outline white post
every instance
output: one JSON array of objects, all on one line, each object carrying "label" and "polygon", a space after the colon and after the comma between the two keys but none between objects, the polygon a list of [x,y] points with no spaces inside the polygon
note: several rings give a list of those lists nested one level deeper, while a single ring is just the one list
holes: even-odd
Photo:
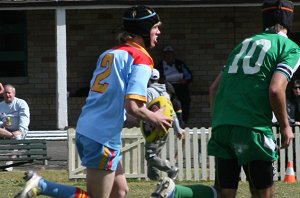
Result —
[{"label": "white post", "polygon": [[57,71],[57,99],[56,103],[57,113],[57,127],[60,129],[64,129],[67,125],[68,127],[68,116],[67,93],[67,63],[66,40],[66,10],[62,8],[57,8],[56,11],[56,43]]}]

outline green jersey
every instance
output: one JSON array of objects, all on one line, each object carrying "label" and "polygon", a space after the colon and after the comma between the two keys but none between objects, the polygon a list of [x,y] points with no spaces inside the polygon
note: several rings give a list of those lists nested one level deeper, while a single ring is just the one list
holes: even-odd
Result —
[{"label": "green jersey", "polygon": [[216,94],[212,122],[213,127],[224,125],[231,125],[240,126],[258,129],[270,128],[272,121],[272,109],[269,100],[269,85],[274,72],[280,72],[285,75],[289,81],[293,74],[297,69],[300,63],[300,50],[298,45],[281,33],[276,33],[269,31],[265,31],[246,39],[241,43],[236,46],[229,56],[223,71],[222,78]]}]

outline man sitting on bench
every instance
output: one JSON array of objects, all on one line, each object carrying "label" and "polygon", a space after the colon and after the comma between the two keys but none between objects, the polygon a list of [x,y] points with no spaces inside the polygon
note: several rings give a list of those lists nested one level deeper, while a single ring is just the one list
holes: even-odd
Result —
[{"label": "man sitting on bench", "polygon": [[[24,139],[28,131],[28,127],[30,122],[30,114],[29,107],[26,101],[22,99],[15,97],[16,93],[15,87],[9,84],[3,86],[0,82],[0,94],[3,94],[4,101],[0,102],[0,139],[15,139],[19,140]],[[14,163],[9,160],[6,164],[8,165]],[[12,170],[12,166],[11,168],[6,170]]]},{"label": "man sitting on bench", "polygon": [[25,100],[15,97],[16,93],[15,87],[11,85],[8,84],[3,87],[1,83],[0,84],[0,94],[2,94],[4,99],[4,101],[0,102],[0,138],[3,139],[23,139],[26,135],[28,131],[28,127],[30,122],[30,114],[29,107]]}]

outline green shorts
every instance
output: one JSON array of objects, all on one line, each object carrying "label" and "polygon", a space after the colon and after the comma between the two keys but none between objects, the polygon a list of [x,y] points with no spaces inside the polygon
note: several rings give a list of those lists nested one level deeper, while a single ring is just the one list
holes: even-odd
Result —
[{"label": "green shorts", "polygon": [[228,125],[225,125],[213,128],[211,137],[208,143],[208,154],[214,156],[225,159],[230,159],[237,158],[239,165],[243,165],[255,160],[276,161],[278,158],[278,147],[275,138],[273,134],[272,128],[263,131],[249,128],[245,127]]}]

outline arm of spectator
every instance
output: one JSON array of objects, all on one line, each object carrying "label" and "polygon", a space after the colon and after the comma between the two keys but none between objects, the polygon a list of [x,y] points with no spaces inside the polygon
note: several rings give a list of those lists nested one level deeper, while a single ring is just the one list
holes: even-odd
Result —
[{"label": "arm of spectator", "polygon": [[8,131],[4,128],[0,128],[0,137],[8,139],[13,139],[14,137],[14,135],[10,132]]},{"label": "arm of spectator", "polygon": [[12,139],[18,139],[19,140],[24,138],[25,137],[23,132],[21,130],[18,130],[11,132],[13,135]]},{"label": "arm of spectator", "polygon": [[1,96],[4,92],[4,88],[1,82],[0,85],[0,94]]},{"label": "arm of spectator", "polygon": [[19,131],[21,131],[23,133],[22,136],[25,137],[28,131],[30,120],[30,112],[28,104],[24,101],[23,101],[20,106],[19,113]]},{"label": "arm of spectator", "polygon": [[193,75],[190,69],[183,63],[183,77],[184,83],[187,83],[188,84],[192,82],[193,80]]}]

